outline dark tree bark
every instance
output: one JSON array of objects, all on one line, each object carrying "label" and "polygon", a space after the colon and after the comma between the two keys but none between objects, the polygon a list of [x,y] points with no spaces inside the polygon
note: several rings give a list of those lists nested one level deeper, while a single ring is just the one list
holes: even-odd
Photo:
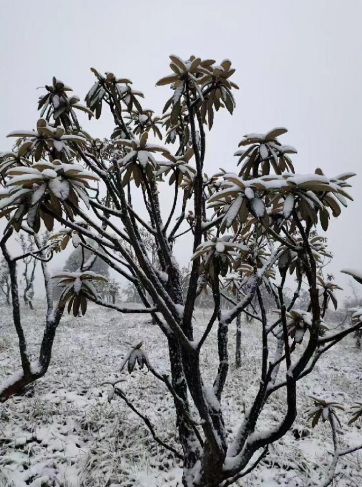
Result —
[{"label": "dark tree bark", "polygon": [[236,368],[240,368],[241,366],[241,317],[239,314],[236,319],[236,343],[235,362]]}]

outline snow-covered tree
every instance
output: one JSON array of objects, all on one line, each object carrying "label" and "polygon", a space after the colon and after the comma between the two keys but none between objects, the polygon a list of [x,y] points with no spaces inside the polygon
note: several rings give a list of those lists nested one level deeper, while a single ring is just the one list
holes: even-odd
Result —
[{"label": "snow-covered tree", "polygon": [[[3,401],[45,372],[50,360],[51,348],[57,326],[66,306],[76,315],[86,312],[88,300],[122,312],[149,313],[164,334],[169,350],[169,373],[155,370],[140,344],[130,349],[121,367],[133,371],[136,364],[147,367],[172,396],[177,419],[178,446],[160,439],[147,417],[138,410],[124,390],[115,383],[109,398],[118,396],[142,418],[155,440],[183,462],[185,487],[228,487],[255,468],[268,453],[268,448],[291,429],[297,414],[297,385],[314,367],[324,353],[349,334],[361,327],[360,314],[348,329],[329,332],[323,318],[335,289],[323,282],[321,267],[327,252],[325,239],[319,232],[327,231],[330,218],[339,216],[348,199],[348,181],[354,174],[346,172],[329,178],[318,167],[314,174],[301,175],[295,172],[291,156],[296,150],[278,139],[287,133],[286,128],[275,128],[264,134],[252,133],[241,138],[234,172],[220,171],[213,175],[207,174],[207,132],[211,131],[218,111],[226,109],[232,114],[235,108],[234,91],[239,87],[231,80],[235,70],[228,59],[218,64],[213,60],[191,57],[187,61],[171,55],[171,73],[157,82],[157,86],[167,86],[172,90],[161,118],[140,104],[143,94],[134,89],[130,80],[92,69],[96,79],[82,106],[66,84],[55,78],[39,102],[40,117],[35,130],[18,130],[8,135],[18,139],[16,151],[3,155],[1,169],[4,182],[0,195],[0,209],[8,221],[0,245],[10,267],[15,325],[19,338],[23,371],[16,374],[0,388],[0,396]],[[60,251],[70,239],[94,256],[103,260],[120,276],[135,286],[144,307],[133,309],[112,305],[100,299],[93,283],[105,278],[85,268],[55,275],[63,290],[59,301],[49,310],[40,357],[35,367],[29,362],[17,298],[16,259],[9,255],[7,244],[14,232],[32,231],[35,236],[43,225],[51,232],[56,222],[63,226],[50,241]],[[228,335],[231,323],[242,313],[251,315],[260,328],[260,352],[262,360],[258,390],[244,414],[240,413],[239,425],[235,434],[230,434],[223,399],[229,373]],[[115,128],[108,141],[94,139],[81,128],[77,114],[81,111],[98,120],[106,107],[111,111]],[[218,369],[211,384],[206,381],[200,359],[204,345],[215,326],[217,330]],[[283,419],[261,432],[259,418],[276,391],[286,391]],[[195,326],[194,313],[197,299],[207,287],[213,304],[210,320],[200,334]],[[186,251],[185,233],[193,237],[189,251],[191,266],[186,284],[174,255],[174,248],[180,241]],[[226,310],[222,300],[224,280],[237,273],[239,290]],[[307,282],[309,301],[307,311],[295,308],[303,281]],[[276,312],[274,319],[267,315],[264,301],[265,291],[274,299]],[[160,205],[160,194],[167,181],[174,194],[167,205]],[[286,284],[287,274],[296,279],[292,299],[287,301]],[[153,144],[152,136],[163,140],[169,146]],[[149,246],[150,237],[157,260]]]}]

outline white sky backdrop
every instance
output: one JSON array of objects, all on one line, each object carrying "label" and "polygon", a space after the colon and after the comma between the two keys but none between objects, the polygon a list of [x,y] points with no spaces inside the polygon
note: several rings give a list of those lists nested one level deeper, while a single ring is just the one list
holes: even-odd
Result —
[{"label": "white sky backdrop", "polygon": [[[169,0],[86,0],[38,1],[0,0],[0,89],[1,99],[0,126],[1,150],[9,149],[12,141],[4,137],[12,130],[34,128],[37,118],[37,99],[41,91],[35,88],[51,82],[53,74],[70,85],[82,100],[94,81],[90,66],[132,79],[135,88],[144,92],[146,99],[143,106],[160,113],[170,93],[167,87],[155,87],[156,81],[170,72],[168,55],[173,53],[187,59],[191,54],[218,60],[230,58],[237,70],[233,78],[240,88],[235,94],[237,107],[233,116],[219,112],[207,143],[206,171],[209,175],[221,167],[231,171],[235,170],[237,159],[232,156],[242,136],[249,132],[264,132],[276,126],[286,126],[290,133],[281,138],[282,143],[295,145],[299,153],[293,159],[297,172],[310,173],[320,166],[329,177],[349,170],[357,173],[351,193],[355,200],[329,228],[330,247],[335,257],[330,269],[348,290],[347,279],[338,270],[348,267],[362,268],[362,152],[361,148],[362,114],[362,31],[361,26],[362,4],[361,0],[268,0],[246,1],[184,0],[180,2]],[[94,136],[102,137],[111,134],[112,120],[108,115],[99,122],[84,122],[84,127]],[[188,255],[183,248],[176,251],[185,264]]]}]

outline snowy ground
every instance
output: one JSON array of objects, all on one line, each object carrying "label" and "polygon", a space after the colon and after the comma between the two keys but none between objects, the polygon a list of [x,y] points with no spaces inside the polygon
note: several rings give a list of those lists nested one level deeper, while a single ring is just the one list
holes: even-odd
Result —
[{"label": "snowy ground", "polygon": [[[119,366],[130,345],[144,339],[145,348],[154,367],[161,372],[167,372],[167,356],[165,341],[157,328],[148,323],[147,317],[136,315],[120,315],[114,311],[91,307],[84,318],[65,317],[59,327],[50,370],[25,396],[13,398],[0,407],[0,486],[116,487],[172,487],[181,486],[181,470],[170,454],[155,446],[147,430],[137,416],[118,397],[107,403],[109,387],[101,383],[116,377],[124,377],[122,389],[152,421],[160,437],[172,443],[175,431],[171,400],[163,385],[144,371],[124,372],[119,375]],[[349,338],[322,360],[311,377],[299,386],[299,413],[294,431],[273,447],[266,461],[253,474],[234,485],[271,487],[278,486],[299,487],[318,484],[332,458],[330,432],[326,424],[320,424],[313,431],[306,419],[306,409],[312,405],[309,395],[333,398],[348,407],[361,398],[361,353],[356,349],[353,338]],[[257,389],[260,355],[260,331],[258,325],[244,323],[243,328],[243,367],[237,371],[232,367],[224,398],[228,428],[232,436]],[[0,319],[0,381],[20,367],[10,308],[2,307]],[[362,485],[362,454],[354,454],[343,458],[338,469],[339,475],[334,485],[341,487]],[[24,324],[32,352],[37,351],[40,343],[45,310],[40,301],[35,312],[24,310]],[[270,406],[259,422],[263,430],[283,416],[283,392],[277,392]],[[203,358],[206,381],[212,382],[217,364],[215,349],[215,334],[209,338]],[[362,443],[362,430],[359,423],[347,427],[347,416],[343,412],[340,416],[346,447]],[[197,312],[197,327],[201,330],[207,318],[207,312]],[[234,327],[230,336],[230,355],[234,353]]]}]

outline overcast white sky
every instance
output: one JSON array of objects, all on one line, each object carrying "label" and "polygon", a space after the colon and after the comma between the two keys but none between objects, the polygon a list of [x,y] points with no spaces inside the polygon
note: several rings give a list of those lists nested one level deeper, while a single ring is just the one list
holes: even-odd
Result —
[{"label": "overcast white sky", "polygon": [[[360,174],[353,180],[352,194],[355,200],[329,228],[330,247],[336,257],[330,269],[347,288],[347,279],[337,271],[347,267],[362,268],[362,169],[361,165],[362,95],[362,31],[361,26],[362,4],[361,0],[268,0],[246,1],[184,0],[180,2],[169,0],[104,0],[72,0],[52,1],[0,0],[0,85],[1,101],[0,124],[1,151],[10,148],[12,143],[4,137],[12,130],[34,128],[37,118],[37,99],[40,93],[36,88],[50,82],[53,75],[68,83],[83,100],[94,79],[89,69],[92,65],[102,71],[110,71],[133,80],[135,88],[144,92],[146,97],[144,106],[160,113],[169,93],[168,87],[155,87],[156,80],[169,73],[169,53],[186,58],[193,54],[222,61],[225,57],[231,59],[236,70],[234,78],[241,88],[236,94],[237,109],[232,117],[220,112],[208,141],[206,171],[211,174],[220,167],[235,171],[237,159],[232,156],[242,136],[249,132],[264,132],[276,126],[286,126],[290,132],[280,140],[297,147],[299,154],[293,158],[298,173],[310,173],[320,166],[329,177],[349,170]],[[93,136],[108,136],[112,127],[112,119],[105,117],[102,122],[83,123]]]}]

